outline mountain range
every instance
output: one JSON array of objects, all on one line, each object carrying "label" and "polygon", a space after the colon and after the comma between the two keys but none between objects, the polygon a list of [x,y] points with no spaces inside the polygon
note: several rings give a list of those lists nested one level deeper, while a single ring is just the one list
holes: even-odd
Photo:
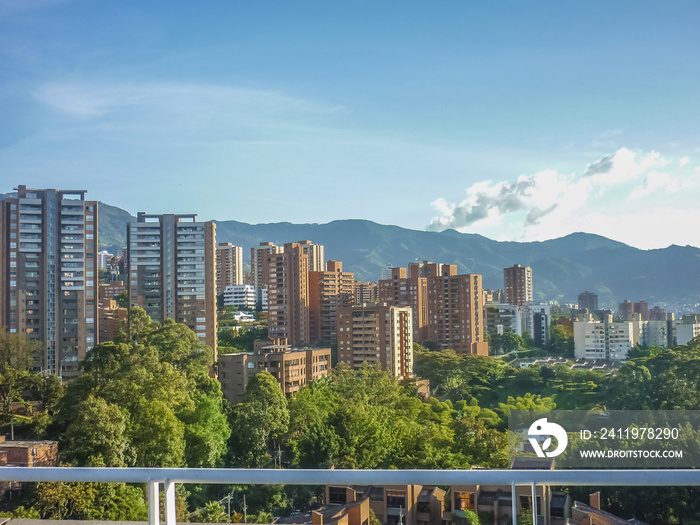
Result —
[{"label": "mountain range", "polygon": [[[663,249],[643,250],[594,234],[574,233],[561,238],[538,242],[498,242],[480,235],[448,230],[441,232],[418,231],[364,220],[335,220],[326,224],[296,224],[288,223],[252,224],[236,221],[217,221],[217,241],[244,246],[244,259],[249,259],[250,247],[269,240],[278,245],[307,239],[325,246],[326,259],[342,260],[344,270],[353,271],[358,280],[377,281],[386,265],[405,266],[414,260],[456,264],[460,273],[477,273],[483,275],[484,287],[494,289],[503,288],[503,268],[517,264],[532,267],[535,300],[557,300],[561,303],[576,303],[578,294],[586,290],[599,294],[599,307],[617,310],[617,303],[627,299],[634,301],[645,300],[650,306],[659,305],[677,313],[696,312],[700,307],[700,252],[697,247],[673,245]],[[133,219],[127,211],[101,203],[99,234],[102,245],[124,246],[126,222]]]},{"label": "mountain range", "polygon": [[[281,244],[307,239],[325,246],[326,259],[342,260],[344,270],[353,271],[358,280],[377,281],[386,265],[405,266],[414,260],[456,264],[460,273],[477,273],[483,275],[484,287],[494,289],[503,288],[503,268],[517,264],[532,267],[535,300],[557,300],[561,303],[576,303],[578,294],[586,290],[599,294],[599,307],[617,310],[617,303],[627,299],[634,301],[645,300],[650,306],[659,305],[677,313],[700,312],[700,251],[697,247],[673,245],[663,249],[641,250],[601,236],[584,233],[574,233],[561,238],[538,242],[498,242],[477,234],[460,233],[454,230],[439,232],[418,231],[370,222],[369,220],[335,220],[326,224],[296,224],[288,223],[252,224],[236,221],[217,221],[217,241],[244,246],[244,259],[249,259],[250,247],[265,241]],[[126,245],[126,223],[136,219],[128,211],[100,202],[99,213],[99,232],[100,248],[113,252]],[[0,200],[10,194],[0,195]]]}]

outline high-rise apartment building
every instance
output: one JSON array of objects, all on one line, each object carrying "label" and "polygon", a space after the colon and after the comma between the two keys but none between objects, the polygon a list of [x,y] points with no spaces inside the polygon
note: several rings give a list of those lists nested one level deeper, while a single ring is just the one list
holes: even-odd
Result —
[{"label": "high-rise apartment building", "polygon": [[259,309],[262,306],[264,285],[263,274],[263,270],[265,263],[266,256],[270,254],[277,254],[282,252],[283,248],[275,245],[271,242],[261,242],[259,246],[251,247],[251,280],[256,292],[256,304]]},{"label": "high-rise apartment building", "polygon": [[458,353],[488,355],[488,343],[485,338],[486,326],[484,315],[482,276],[477,274],[456,275],[456,265],[442,265],[440,274],[428,278],[428,340],[435,342],[441,349],[452,349]]},{"label": "high-rise apartment building", "polygon": [[598,310],[598,296],[594,293],[586,291],[578,295],[578,306],[579,310],[588,310],[589,313],[592,313]]},{"label": "high-rise apartment building", "polygon": [[311,240],[304,240],[297,243],[302,253],[308,256],[309,266],[309,271],[324,271],[326,267],[325,260],[325,247],[322,245],[313,244]]},{"label": "high-rise apartment building", "polygon": [[127,223],[127,237],[129,261],[129,275],[128,290],[130,307],[141,307],[156,322],[172,319],[189,327],[196,333],[200,340],[212,348],[216,359],[216,279],[215,256],[215,224],[211,222],[197,222],[195,214],[179,215],[149,215],[139,211],[136,222]]},{"label": "high-rise apartment building", "polygon": [[342,261],[328,261],[325,271],[310,271],[308,279],[309,285],[310,331],[310,340],[314,342],[335,343],[337,335],[336,313],[339,308],[352,306],[354,297],[354,272],[343,272]]},{"label": "high-rise apartment building", "polygon": [[309,272],[309,258],[304,249],[299,243],[286,243],[281,253],[268,253],[265,257],[262,269],[262,284],[267,287],[268,309],[268,328],[269,336],[273,338],[286,338],[292,346],[308,344],[310,340],[309,288],[308,284]]},{"label": "high-rise apartment building", "polygon": [[506,298],[506,303],[516,305],[523,307],[529,301],[533,301],[532,271],[530,267],[523,267],[517,264],[512,267],[504,268],[504,287]]},{"label": "high-rise apartment building", "polygon": [[217,295],[223,294],[226,287],[245,284],[243,282],[243,262],[242,247],[234,245],[230,243],[218,243],[216,251],[216,291]]},{"label": "high-rise apartment building", "polygon": [[649,310],[648,303],[644,301],[634,302],[634,314],[640,314],[642,321],[649,321]]},{"label": "high-rise apartment building", "polygon": [[420,272],[416,271],[416,267],[412,268],[413,272],[409,275],[406,268],[400,267],[393,267],[389,279],[381,279],[378,284],[378,302],[397,307],[411,307],[413,314],[412,320],[414,341],[423,342],[428,338],[428,319],[427,278],[419,275]]},{"label": "high-rise apartment building", "polygon": [[98,341],[97,297],[98,202],[85,200],[85,190],[30,189],[21,184],[17,189],[17,197],[3,200],[1,204],[0,253],[0,321],[11,333],[22,333],[41,343],[42,355],[37,357],[36,368],[70,379],[79,375],[79,362]]},{"label": "high-rise apartment building", "polygon": [[413,376],[413,347],[412,310],[408,307],[403,308],[390,306],[385,304],[373,304],[339,308],[337,314],[338,362],[347,364],[357,370],[365,363],[378,363],[395,377],[403,380]]}]

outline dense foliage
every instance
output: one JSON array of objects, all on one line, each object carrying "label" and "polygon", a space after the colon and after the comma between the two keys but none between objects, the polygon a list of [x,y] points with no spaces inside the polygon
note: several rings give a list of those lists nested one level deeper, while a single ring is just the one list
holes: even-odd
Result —
[{"label": "dense foliage", "polygon": [[[212,377],[212,353],[189,329],[172,321],[154,325],[141,309],[130,312],[129,331],[114,342],[96,346],[82,364],[84,374],[62,389],[56,379],[30,373],[31,343],[13,334],[0,334],[0,402],[4,417],[14,417],[18,437],[49,437],[60,441],[61,461],[72,465],[315,468],[434,468],[507,467],[505,427],[509,411],[516,409],[643,409],[700,410],[700,340],[670,350],[635,348],[626,364],[613,375],[565,365],[512,368],[507,359],[461,355],[451,351],[432,352],[415,345],[415,375],[430,380],[431,396],[421,400],[414,385],[403,385],[377,367],[367,366],[356,372],[341,364],[328,377],[307,385],[286,399],[273,375],[263,371],[250,379],[243,401],[232,408],[222,398],[220,383]],[[143,520],[146,512],[142,487],[123,484],[41,483],[16,502],[15,516],[71,519]],[[216,502],[233,494],[232,511],[240,512],[245,497],[248,519],[265,521],[306,506],[322,498],[319,487],[251,486],[191,486],[178,488],[179,518],[198,508],[201,520],[221,521],[223,507]],[[623,516],[661,523],[698,518],[697,493],[691,489],[603,489],[606,508]],[[33,401],[40,413],[21,418],[13,412]],[[241,346],[252,344],[253,333],[246,334]]]}]

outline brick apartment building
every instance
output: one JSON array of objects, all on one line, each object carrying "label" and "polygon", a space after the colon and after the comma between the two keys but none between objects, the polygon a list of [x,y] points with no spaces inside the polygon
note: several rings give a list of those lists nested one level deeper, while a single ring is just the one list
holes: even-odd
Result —
[{"label": "brick apartment building", "polygon": [[399,379],[410,379],[413,375],[413,344],[412,311],[407,307],[403,308],[379,304],[339,308],[337,315],[338,362],[347,364],[357,370],[365,363],[376,363]]},{"label": "brick apartment building", "polygon": [[530,267],[524,267],[516,263],[513,267],[504,268],[504,289],[506,297],[506,303],[523,307],[530,301],[533,301],[533,294],[532,271]]},{"label": "brick apartment building", "polygon": [[218,361],[218,378],[221,384],[223,394],[229,403],[234,404],[242,402],[249,380],[256,374],[263,371],[268,371],[277,381],[285,395],[290,396],[311,381],[329,375],[331,368],[331,348],[293,348],[288,344],[286,339],[272,338],[255,341],[255,350],[251,352],[220,355]]},{"label": "brick apartment building", "polygon": [[354,272],[343,272],[342,262],[330,260],[327,264],[327,271],[310,271],[308,279],[309,289],[310,324],[310,341],[334,344],[337,340],[337,325],[336,314],[338,309],[350,306],[354,303]]}]

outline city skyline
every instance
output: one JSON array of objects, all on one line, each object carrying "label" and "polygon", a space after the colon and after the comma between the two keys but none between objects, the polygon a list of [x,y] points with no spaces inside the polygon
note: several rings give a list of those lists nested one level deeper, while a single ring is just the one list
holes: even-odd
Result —
[{"label": "city skyline", "polygon": [[200,220],[237,220],[250,223],[325,223],[336,219],[359,218],[421,230],[451,228],[500,240],[530,241],[559,237],[575,231],[597,233],[643,249],[700,243],[693,226],[700,217],[694,205],[700,195],[697,117],[698,7],[690,1],[664,5],[628,2],[563,6],[557,4],[480,6],[448,2],[437,7],[408,2],[399,7],[360,3],[350,6],[216,2],[206,7],[184,4],[92,4],[81,0],[6,1],[0,8],[0,58],[6,66],[0,76],[0,164],[5,182],[2,194],[23,183],[35,188],[72,187],[88,189],[88,197],[137,213],[198,212]]}]

